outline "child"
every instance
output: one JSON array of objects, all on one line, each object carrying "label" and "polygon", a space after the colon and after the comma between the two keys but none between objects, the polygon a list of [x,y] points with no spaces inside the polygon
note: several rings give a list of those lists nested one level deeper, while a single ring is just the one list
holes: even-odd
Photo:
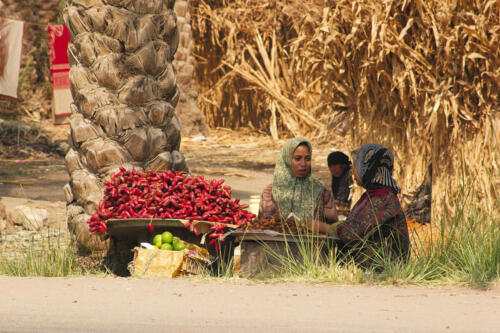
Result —
[{"label": "child", "polygon": [[331,186],[332,192],[336,201],[337,207],[342,208],[349,209],[351,204],[350,195],[350,187],[353,183],[351,172],[351,163],[347,155],[339,151],[334,151],[328,155],[327,161],[330,172],[332,176],[332,184]]}]

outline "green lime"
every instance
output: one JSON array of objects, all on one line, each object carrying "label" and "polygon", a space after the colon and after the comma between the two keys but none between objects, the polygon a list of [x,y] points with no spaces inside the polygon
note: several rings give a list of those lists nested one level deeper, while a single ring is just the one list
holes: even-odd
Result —
[{"label": "green lime", "polygon": [[166,231],[162,233],[161,236],[162,243],[172,243],[173,237],[172,233]]},{"label": "green lime", "polygon": [[158,235],[155,235],[153,239],[153,243],[154,245],[158,245],[161,246],[162,242],[162,235],[160,234],[156,234]]},{"label": "green lime", "polygon": [[165,243],[161,245],[161,250],[168,250],[172,251],[173,249],[172,245],[169,243]]},{"label": "green lime", "polygon": [[156,249],[160,249],[161,245],[156,245],[155,243],[154,248]]},{"label": "green lime", "polygon": [[173,243],[173,249],[176,251],[181,251],[185,249],[186,247],[185,243],[181,241],[180,241]]}]

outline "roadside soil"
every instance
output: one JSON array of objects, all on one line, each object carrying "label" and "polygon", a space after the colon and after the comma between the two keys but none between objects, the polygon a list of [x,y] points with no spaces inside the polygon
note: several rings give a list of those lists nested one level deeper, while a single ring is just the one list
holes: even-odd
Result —
[{"label": "roadside soil", "polygon": [[158,331],[181,332],[356,332],[364,331],[377,332],[499,332],[500,288],[486,291],[460,288],[438,288],[379,286],[341,286],[294,284],[262,285],[243,280],[218,282],[187,279],[136,279],[88,277],[70,278],[22,278],[0,277],[0,326],[2,332],[151,332]]}]

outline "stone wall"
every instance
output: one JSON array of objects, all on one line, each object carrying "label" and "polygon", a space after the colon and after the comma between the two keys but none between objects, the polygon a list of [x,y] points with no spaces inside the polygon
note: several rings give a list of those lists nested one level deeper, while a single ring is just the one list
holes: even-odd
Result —
[{"label": "stone wall", "polygon": [[197,98],[197,94],[194,77],[195,61],[192,51],[194,46],[192,41],[191,22],[190,14],[188,8],[190,0],[177,0],[175,4],[174,10],[177,15],[178,27],[180,34],[180,41],[178,49],[175,56],[174,65],[177,71],[177,80],[181,93],[179,102],[176,108],[176,112],[182,124],[182,135],[187,136],[200,134],[208,135],[208,126],[206,125],[205,118],[198,107]]}]

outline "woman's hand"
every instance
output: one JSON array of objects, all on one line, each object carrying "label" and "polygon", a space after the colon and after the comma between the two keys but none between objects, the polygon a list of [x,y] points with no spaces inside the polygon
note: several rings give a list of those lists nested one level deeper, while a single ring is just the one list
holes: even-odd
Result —
[{"label": "woman's hand", "polygon": [[331,226],[327,224],[319,221],[313,220],[307,220],[306,223],[307,227],[315,233],[326,234],[328,230],[330,227]]}]

